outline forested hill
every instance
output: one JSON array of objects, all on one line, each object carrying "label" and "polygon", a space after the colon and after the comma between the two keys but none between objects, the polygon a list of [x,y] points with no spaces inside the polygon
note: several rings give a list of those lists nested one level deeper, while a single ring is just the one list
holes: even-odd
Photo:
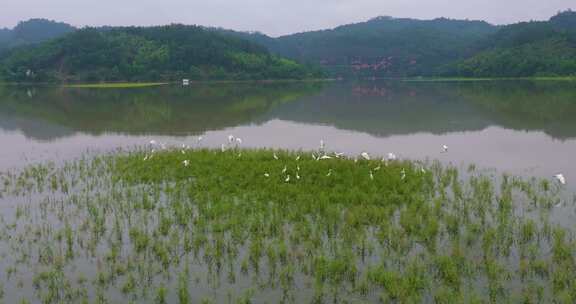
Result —
[{"label": "forested hill", "polygon": [[198,26],[171,25],[154,27],[86,28],[49,41],[37,46],[12,49],[0,59],[0,73],[5,81],[27,82],[32,81],[70,82],[91,81],[139,81],[174,80],[182,78],[199,79],[294,79],[318,77],[322,74],[308,67],[272,54],[263,46],[243,39]]},{"label": "forested hill", "polygon": [[65,23],[52,21],[45,19],[29,19],[31,20],[21,22],[12,29],[0,29],[0,50],[21,45],[34,44],[43,42],[54,38],[59,37],[76,30],[73,26]]},{"label": "forested hill", "polygon": [[432,20],[400,19],[389,17],[378,17],[365,22],[346,25],[327,30],[307,32],[284,36],[274,39],[267,39],[261,34],[236,33],[245,38],[267,46],[272,52],[303,62],[319,64],[335,76],[380,77],[395,77],[437,74],[439,67],[473,55],[479,40],[498,31],[498,27],[482,21],[454,20],[442,18]]},{"label": "forested hill", "polygon": [[481,77],[559,76],[576,75],[576,12],[566,11],[555,16],[545,22],[526,22],[505,26],[496,33],[484,39],[475,55],[467,59],[450,66],[443,74],[450,75]]},{"label": "forested hill", "polygon": [[387,17],[380,17],[364,22],[341,26],[333,29],[300,33],[281,37],[274,39],[258,33],[237,33],[235,34],[264,45],[273,52],[303,62],[309,62],[321,65],[334,76],[353,77],[473,76],[492,77],[508,77],[548,75],[576,75],[576,46],[574,42],[576,29],[576,12],[565,11],[544,22],[526,22],[504,26],[495,26],[482,21],[456,20],[442,18],[431,20],[402,19]]},{"label": "forested hill", "polygon": [[[0,30],[0,45],[7,39],[20,46],[0,54],[0,81],[88,81],[171,80],[185,78],[208,80],[215,79],[294,79],[328,77],[358,78],[435,76],[492,77],[576,76],[576,13],[569,10],[560,13],[546,21],[534,21],[502,26],[495,26],[483,21],[455,20],[440,18],[432,20],[380,17],[364,22],[340,26],[333,29],[300,33],[275,38],[259,33],[248,33],[194,26],[175,25],[154,27],[110,27],[75,29],[65,25],[44,20],[38,20],[22,23],[13,30]],[[45,23],[46,31],[38,28]],[[29,44],[43,42],[37,46]]]}]

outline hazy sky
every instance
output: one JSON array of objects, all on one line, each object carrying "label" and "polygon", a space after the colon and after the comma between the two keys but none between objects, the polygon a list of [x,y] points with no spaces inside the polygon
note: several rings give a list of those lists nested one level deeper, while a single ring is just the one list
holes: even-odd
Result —
[{"label": "hazy sky", "polygon": [[576,0],[90,0],[0,0],[0,27],[13,27],[18,21],[39,17],[63,21],[77,26],[94,25],[150,25],[174,23],[197,24],[249,31],[256,30],[274,36],[296,32],[334,27],[342,24],[361,21],[380,15],[426,19],[441,17],[465,19],[479,19],[498,24],[503,24],[521,21],[547,19],[558,11],[576,7]]}]

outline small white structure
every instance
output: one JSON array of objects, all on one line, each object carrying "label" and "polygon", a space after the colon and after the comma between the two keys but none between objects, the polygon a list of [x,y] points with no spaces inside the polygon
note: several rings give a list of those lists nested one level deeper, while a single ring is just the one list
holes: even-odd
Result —
[{"label": "small white structure", "polygon": [[183,86],[188,86],[190,84],[190,80],[188,79],[182,79],[182,82]]}]

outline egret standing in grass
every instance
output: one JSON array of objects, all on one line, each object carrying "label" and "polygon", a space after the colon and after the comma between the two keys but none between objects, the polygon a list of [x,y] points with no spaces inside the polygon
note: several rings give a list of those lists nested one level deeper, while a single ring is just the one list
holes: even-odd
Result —
[{"label": "egret standing in grass", "polygon": [[566,180],[563,174],[557,174],[554,176],[560,184],[565,185],[566,185]]},{"label": "egret standing in grass", "polygon": [[184,166],[187,167],[189,166],[190,162],[189,160],[184,160],[183,163]]},{"label": "egret standing in grass", "polygon": [[365,160],[369,160],[371,159],[370,155],[366,152],[362,152],[361,155]]}]

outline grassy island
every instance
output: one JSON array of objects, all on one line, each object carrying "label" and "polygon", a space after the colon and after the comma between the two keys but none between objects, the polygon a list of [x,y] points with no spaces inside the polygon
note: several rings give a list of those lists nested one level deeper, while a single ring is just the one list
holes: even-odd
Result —
[{"label": "grassy island", "polygon": [[334,153],[239,149],[237,140],[216,150],[197,147],[167,148],[150,145],[134,151],[84,158],[61,165],[45,164],[2,174],[0,188],[4,210],[0,228],[0,246],[3,259],[2,293],[7,302],[26,301],[49,303],[111,303],[131,301],[135,303],[363,303],[473,303],[542,302],[573,303],[576,299],[576,273],[574,231],[554,221],[553,212],[573,210],[573,203],[562,196],[562,185],[551,181],[507,176],[495,177],[471,167],[463,171],[435,163],[363,157],[345,157]]}]

